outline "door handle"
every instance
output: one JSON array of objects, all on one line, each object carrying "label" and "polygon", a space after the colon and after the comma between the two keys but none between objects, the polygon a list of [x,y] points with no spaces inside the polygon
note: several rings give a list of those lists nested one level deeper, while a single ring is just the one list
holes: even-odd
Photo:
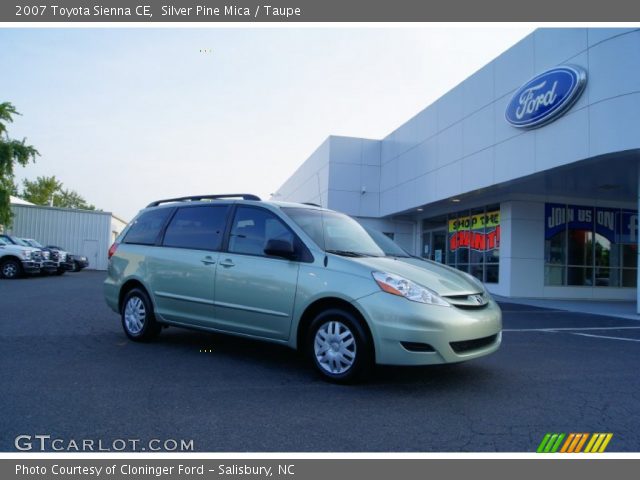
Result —
[{"label": "door handle", "polygon": [[220,262],[220,265],[224,267],[231,267],[235,266],[234,262],[230,259],[223,260],[225,261]]},{"label": "door handle", "polygon": [[206,265],[212,265],[216,263],[216,262],[212,257],[208,256],[207,256],[201,260],[202,263]]}]

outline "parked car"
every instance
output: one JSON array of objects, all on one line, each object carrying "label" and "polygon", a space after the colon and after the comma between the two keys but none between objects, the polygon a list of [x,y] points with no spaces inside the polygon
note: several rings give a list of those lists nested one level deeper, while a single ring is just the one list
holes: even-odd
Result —
[{"label": "parked car", "polygon": [[46,258],[50,260],[47,270],[47,273],[61,275],[67,271],[73,269],[73,260],[67,252],[61,249],[48,246],[44,246],[39,242],[34,239],[22,238],[21,241],[26,244],[43,251]]},{"label": "parked car", "polygon": [[106,303],[119,314],[125,334],[133,341],[149,340],[158,334],[165,324],[233,334],[274,342],[304,351],[324,378],[338,382],[354,381],[374,364],[419,365],[461,362],[496,352],[501,342],[501,310],[483,286],[456,269],[434,268],[426,262],[415,265],[387,256],[360,224],[345,214],[309,205],[279,202],[264,202],[254,195],[244,194],[196,196],[155,201],[140,212],[109,249],[109,265],[104,287]]},{"label": "parked car", "polygon": [[[85,268],[89,266],[89,262],[87,256],[72,254],[68,254],[69,262],[72,266],[71,271],[78,272]],[[50,245],[46,247],[54,249],[63,250],[62,248],[57,246]]]},{"label": "parked car", "polygon": [[49,249],[43,246],[38,242],[33,239],[11,237],[14,241],[19,242],[23,245],[31,246],[31,247],[39,249],[42,253],[44,261],[41,271],[42,274],[60,274],[59,271],[64,271],[61,265],[59,252],[54,250]]},{"label": "parked car", "polygon": [[17,244],[12,243],[6,240],[4,235],[0,235],[0,277],[7,279],[15,279],[20,277],[24,274],[37,274],[41,272],[43,258],[41,252],[37,249]]},{"label": "parked car", "polygon": [[56,261],[52,261],[50,252],[44,250],[36,246],[32,245],[20,238],[12,235],[2,234],[0,238],[3,238],[6,242],[16,246],[29,247],[35,249],[39,254],[40,274],[48,274],[55,273],[58,267]]}]

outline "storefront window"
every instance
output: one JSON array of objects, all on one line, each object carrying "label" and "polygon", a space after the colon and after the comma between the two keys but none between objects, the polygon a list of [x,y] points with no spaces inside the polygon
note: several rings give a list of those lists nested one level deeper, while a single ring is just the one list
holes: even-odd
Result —
[{"label": "storefront window", "polygon": [[633,287],[636,282],[637,254],[637,212],[617,209],[556,204],[545,204],[545,285],[593,286],[600,287]]},{"label": "storefront window", "polygon": [[448,216],[447,220],[448,240],[447,244],[446,263],[460,270],[467,272],[486,283],[497,283],[499,279],[500,212],[498,204],[482,208],[462,211]]}]

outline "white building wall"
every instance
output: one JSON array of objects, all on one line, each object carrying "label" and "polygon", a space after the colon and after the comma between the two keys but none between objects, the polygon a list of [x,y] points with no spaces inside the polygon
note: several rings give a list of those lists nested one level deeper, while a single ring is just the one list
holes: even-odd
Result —
[{"label": "white building wall", "polygon": [[[546,170],[603,154],[640,148],[640,137],[637,133],[640,108],[640,73],[638,53],[640,49],[640,30],[622,29],[540,29],[527,37],[456,87],[382,140],[381,151],[381,216],[390,215]],[[526,131],[513,128],[503,119],[506,106],[515,90],[536,74],[553,66],[566,63],[577,64],[588,71],[588,82],[584,93],[570,111],[547,127]]]},{"label": "white building wall", "polygon": [[[539,29],[508,50],[380,141],[330,136],[278,191],[277,200],[309,201],[354,215],[372,217],[393,215],[446,199],[603,154],[640,148],[640,137],[637,133],[640,108],[640,73],[638,54],[640,50],[640,29],[610,29],[561,28],[557,29]],[[569,112],[546,127],[525,131],[510,126],[503,118],[506,106],[515,90],[536,74],[554,65],[571,63],[584,67],[588,73],[588,83],[581,97]]]},{"label": "white building wall", "polygon": [[33,238],[45,245],[58,245],[73,254],[88,256],[91,269],[107,270],[107,252],[110,245],[111,235],[111,213],[37,206],[17,205],[11,205],[14,215],[13,226],[7,231],[13,235],[26,238]]},{"label": "white building wall", "polygon": [[544,214],[545,204],[541,202],[510,201],[501,204],[500,282],[499,286],[500,294],[518,297],[541,297],[544,283],[544,241],[545,235]]},{"label": "white building wall", "polygon": [[271,199],[276,201],[307,202],[314,203],[323,206],[327,206],[329,178],[330,141],[332,137],[328,137],[316,150],[273,195]]},{"label": "white building wall", "polygon": [[330,147],[328,207],[354,216],[369,217],[380,217],[380,141],[359,138],[331,136],[328,140]]},{"label": "white building wall", "polygon": [[111,232],[110,243],[113,243],[127,225],[127,222],[124,220],[112,215],[111,220]]}]

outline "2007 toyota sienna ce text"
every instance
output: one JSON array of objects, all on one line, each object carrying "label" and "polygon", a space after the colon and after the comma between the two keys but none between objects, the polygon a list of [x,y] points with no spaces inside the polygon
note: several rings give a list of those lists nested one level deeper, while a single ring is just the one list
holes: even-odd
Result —
[{"label": "2007 toyota sienna ce text", "polygon": [[393,256],[387,256],[360,224],[349,216],[309,204],[261,201],[257,196],[245,194],[194,196],[153,202],[136,216],[110,248],[108,274],[103,286],[107,304],[120,316],[126,335],[133,340],[147,340],[158,334],[163,325],[174,325],[245,336],[279,343],[307,352],[316,368],[324,377],[337,382],[349,382],[362,375],[372,364],[419,365],[460,362],[490,354],[498,349],[501,341],[501,310],[480,282],[470,275],[431,261],[408,262]]}]

